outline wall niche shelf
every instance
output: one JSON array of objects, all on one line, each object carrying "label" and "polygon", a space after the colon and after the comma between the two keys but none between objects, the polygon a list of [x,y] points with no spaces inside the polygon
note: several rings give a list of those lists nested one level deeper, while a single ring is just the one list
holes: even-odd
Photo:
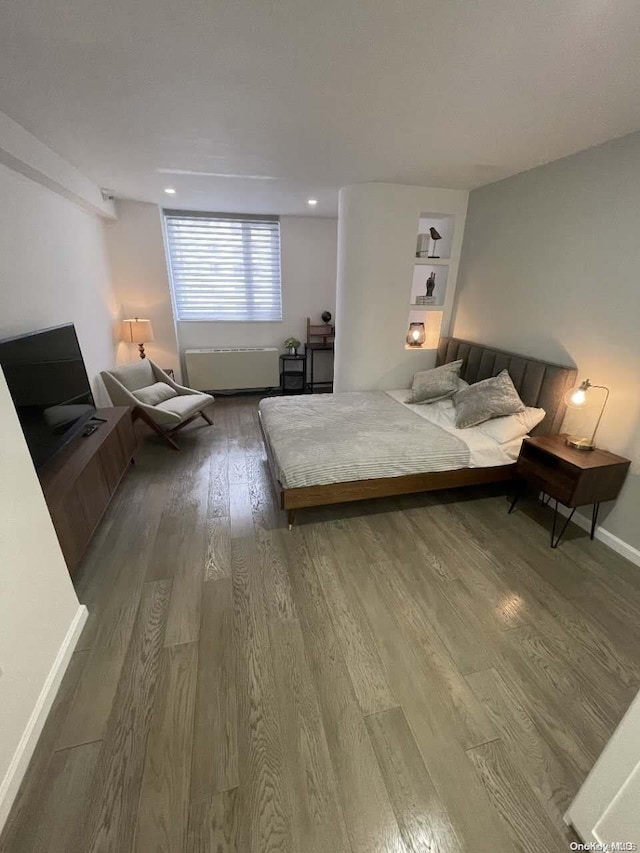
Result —
[{"label": "wall niche shelf", "polygon": [[[406,329],[410,330],[412,323],[423,324],[425,340],[421,346],[415,347],[406,342],[405,336],[404,350],[429,351],[436,350],[443,325],[454,233],[456,218],[454,214],[432,212],[420,214],[417,224],[416,238],[416,246],[409,297],[409,315]],[[418,252],[427,252],[439,255],[439,257],[418,256]],[[429,298],[430,302],[422,303],[424,298]]]},{"label": "wall niche shelf", "polygon": [[[354,391],[366,388],[410,388],[416,371],[432,368],[435,364],[439,333],[449,334],[468,199],[468,191],[379,182],[367,182],[341,187],[341,206],[338,227],[340,246],[337,262],[336,333],[341,342],[335,364],[335,392]],[[405,349],[411,322],[425,323],[425,345],[416,357]],[[422,342],[422,330],[413,329],[409,339]],[[432,252],[426,237],[418,242],[419,236],[428,234],[437,246]],[[438,258],[416,258],[417,253],[438,254]],[[436,280],[434,289],[426,284],[433,270]],[[433,298],[425,305],[413,306],[427,298],[427,289]],[[436,241],[431,232],[431,227],[442,237]]]},{"label": "wall niche shelf", "polygon": [[405,350],[408,351],[420,352],[431,351],[437,351],[437,346],[428,345],[426,344],[422,346],[411,346],[405,343]]},{"label": "wall niche shelf", "polygon": [[[423,323],[425,328],[425,341],[423,345],[419,347],[410,346],[405,340],[405,349],[410,350],[416,350],[420,351],[437,349],[440,336],[443,318],[443,306],[411,306],[407,329],[412,322]],[[431,307],[435,310],[426,310]]]},{"label": "wall niche shelf", "polygon": [[[421,309],[426,308],[431,310],[435,307],[442,309],[446,301],[447,283],[449,275],[449,267],[430,264],[420,264],[413,267],[412,286],[409,301],[411,305]],[[433,279],[434,286],[430,295],[432,300],[423,304],[421,297],[427,297],[428,279]]]}]

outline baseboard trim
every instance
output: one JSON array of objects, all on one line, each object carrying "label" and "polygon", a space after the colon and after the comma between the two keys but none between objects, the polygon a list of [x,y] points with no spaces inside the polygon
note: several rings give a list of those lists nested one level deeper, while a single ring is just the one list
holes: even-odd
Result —
[{"label": "baseboard trim", "polygon": [[88,616],[88,611],[85,605],[79,605],[42,688],[6,774],[0,785],[0,832],[4,826],[28,766],[66,670]]},{"label": "baseboard trim", "polygon": [[[635,565],[640,566],[640,550],[626,542],[602,527],[597,527],[595,533],[595,538],[602,542],[619,554],[627,559]],[[591,526],[591,519],[576,511],[573,517],[572,521],[589,533]],[[567,518],[571,510],[558,503],[558,512]]]}]

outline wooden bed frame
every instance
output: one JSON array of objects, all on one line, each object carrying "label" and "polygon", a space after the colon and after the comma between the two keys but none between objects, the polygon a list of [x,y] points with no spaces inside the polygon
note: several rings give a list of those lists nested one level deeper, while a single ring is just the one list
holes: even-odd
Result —
[{"label": "wooden bed frame", "polygon": [[[565,412],[564,395],[574,385],[577,373],[575,368],[551,363],[453,338],[440,338],[436,366],[463,358],[461,377],[471,383],[496,375],[506,367],[524,403],[529,406],[538,406],[545,409],[547,415],[531,434],[549,435],[559,432]],[[293,525],[297,509],[354,501],[379,497],[385,497],[466,486],[509,481],[515,476],[516,463],[486,468],[466,468],[447,471],[360,480],[295,488],[284,488],[279,480],[269,440],[260,416],[260,425],[274,486],[278,494],[281,509],[287,510],[289,528]]]}]

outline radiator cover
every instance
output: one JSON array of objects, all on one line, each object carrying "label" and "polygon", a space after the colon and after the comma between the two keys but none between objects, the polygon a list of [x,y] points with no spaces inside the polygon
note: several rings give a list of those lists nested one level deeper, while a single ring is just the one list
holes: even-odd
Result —
[{"label": "radiator cover", "polygon": [[213,348],[209,349],[187,349],[184,353],[189,386],[195,389],[205,391],[215,391],[278,387],[280,383],[279,370],[279,352],[277,348]]}]

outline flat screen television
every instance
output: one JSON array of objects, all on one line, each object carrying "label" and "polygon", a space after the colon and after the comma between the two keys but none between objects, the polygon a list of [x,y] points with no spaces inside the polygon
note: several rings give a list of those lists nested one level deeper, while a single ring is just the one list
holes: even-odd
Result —
[{"label": "flat screen television", "polygon": [[39,470],[46,465],[56,453],[76,435],[96,412],[94,400],[74,325],[68,324],[0,341],[0,366],[4,373],[35,467]]}]

